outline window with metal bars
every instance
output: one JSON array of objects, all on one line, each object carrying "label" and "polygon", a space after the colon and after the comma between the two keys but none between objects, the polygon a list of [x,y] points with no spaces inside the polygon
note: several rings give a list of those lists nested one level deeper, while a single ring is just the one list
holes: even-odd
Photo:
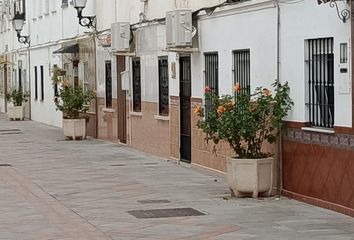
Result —
[{"label": "window with metal bars", "polygon": [[41,80],[41,101],[45,100],[44,99],[44,68],[41,64],[40,68]]},{"label": "window with metal bars", "polygon": [[112,106],[112,71],[112,66],[111,61],[106,61],[105,64],[105,90],[106,108],[111,108]]},{"label": "window with metal bars", "polygon": [[141,95],[141,68],[140,59],[134,59],[133,62],[133,111],[136,112],[141,112],[141,100],[142,102]]},{"label": "window with metal bars", "polygon": [[169,114],[169,81],[168,62],[168,58],[166,57],[162,57],[158,59],[159,77],[159,115],[166,116],[170,115]]},{"label": "window with metal bars", "polygon": [[[205,86],[210,88],[212,93],[213,93],[217,95],[219,94],[218,69],[219,68],[218,63],[218,53],[206,53],[204,54],[205,58]],[[211,104],[207,98],[205,101],[205,111],[206,117],[208,117],[208,113],[212,107]]]},{"label": "window with metal bars", "polygon": [[34,97],[36,101],[38,98],[38,68],[36,65],[34,68],[34,88],[35,94],[34,94],[35,96]]},{"label": "window with metal bars", "polygon": [[333,38],[321,38],[319,39],[313,39],[307,40],[307,60],[306,58],[307,70],[308,88],[307,99],[308,115],[309,125],[316,127],[333,128],[335,116],[334,115],[334,59],[333,42]]},{"label": "window with metal bars", "polygon": [[250,94],[250,52],[249,48],[244,50],[239,50],[233,51],[233,63],[234,81],[235,86],[237,83],[240,84],[240,92],[248,94]]}]

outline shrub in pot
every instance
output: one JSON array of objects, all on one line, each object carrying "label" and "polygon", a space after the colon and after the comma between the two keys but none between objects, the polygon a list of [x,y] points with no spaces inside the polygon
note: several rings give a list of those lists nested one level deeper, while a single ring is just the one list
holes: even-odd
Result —
[{"label": "shrub in pot", "polygon": [[269,196],[272,189],[272,180],[273,164],[274,158],[268,153],[262,151],[263,147],[266,142],[271,143],[275,143],[283,126],[283,120],[287,115],[288,111],[291,110],[293,103],[289,95],[290,90],[287,82],[283,85],[274,83],[275,94],[271,94],[270,90],[266,88],[258,87],[253,94],[249,94],[245,91],[241,91],[241,86],[238,84],[234,86],[235,96],[228,95],[218,96],[207,86],[205,90],[205,98],[207,111],[198,105],[195,112],[200,118],[197,125],[206,135],[206,141],[213,141],[216,145],[221,141],[227,142],[234,152],[236,156],[227,159],[227,163],[228,183],[233,196],[240,197],[251,195],[256,198],[259,194]]},{"label": "shrub in pot", "polygon": [[21,88],[18,90],[15,89],[6,95],[6,99],[11,103],[13,103],[13,106],[9,106],[7,110],[8,110],[8,115],[9,119],[14,120],[23,120],[24,118],[24,108],[23,103],[28,101],[28,93],[23,92]]},{"label": "shrub in pot", "polygon": [[58,96],[55,97],[54,101],[58,110],[63,112],[63,128],[64,136],[68,139],[74,139],[74,140],[86,138],[86,118],[80,118],[79,114],[87,111],[91,101],[95,98],[95,92],[91,90],[84,92],[81,86],[72,86],[68,80],[64,80],[64,77],[60,77],[61,80],[57,80],[56,83],[60,85],[58,92]]}]

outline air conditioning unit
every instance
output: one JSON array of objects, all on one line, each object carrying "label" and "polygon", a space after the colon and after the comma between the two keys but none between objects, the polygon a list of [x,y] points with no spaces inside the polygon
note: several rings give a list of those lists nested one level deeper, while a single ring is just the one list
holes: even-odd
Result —
[{"label": "air conditioning unit", "polygon": [[192,47],[192,41],[194,29],[192,25],[192,11],[184,9],[185,10],[176,10],[167,12],[166,17],[166,34],[167,48],[179,48]]},{"label": "air conditioning unit", "polygon": [[131,39],[130,23],[128,22],[120,22],[116,23],[111,24],[111,38],[112,43],[111,46],[111,50],[114,52],[129,52],[130,50],[130,37]]}]

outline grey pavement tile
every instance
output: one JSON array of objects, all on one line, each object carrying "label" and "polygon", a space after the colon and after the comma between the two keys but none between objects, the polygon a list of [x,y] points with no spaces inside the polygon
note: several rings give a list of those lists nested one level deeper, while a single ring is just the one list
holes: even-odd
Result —
[{"label": "grey pavement tile", "polygon": [[[340,214],[285,198],[279,201],[272,198],[262,200],[252,199],[222,199],[230,194],[225,179],[222,175],[203,171],[170,162],[121,145],[95,140],[72,142],[64,141],[60,129],[29,121],[21,122],[9,122],[0,114],[0,129],[15,128],[19,129],[24,133],[20,137],[16,135],[9,135],[4,138],[0,137],[0,160],[13,165],[12,171],[28,181],[30,188],[24,188],[25,182],[9,182],[7,172],[0,167],[0,240],[86,240],[88,235],[101,239],[156,239],[173,239],[258,240],[308,240],[354,240],[354,219]],[[133,210],[146,210],[160,208],[194,208],[206,214],[205,216],[162,219],[137,219],[126,212]],[[27,192],[31,192],[34,196],[22,196]],[[170,201],[170,203],[158,202],[162,199]],[[152,201],[146,205],[138,201]]]}]

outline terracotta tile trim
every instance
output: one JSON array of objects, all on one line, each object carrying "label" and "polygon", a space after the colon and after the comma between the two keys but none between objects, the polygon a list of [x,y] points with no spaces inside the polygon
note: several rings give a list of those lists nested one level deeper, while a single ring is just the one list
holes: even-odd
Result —
[{"label": "terracotta tile trim", "polygon": [[336,133],[341,134],[345,134],[354,135],[354,128],[342,127],[336,127],[335,125],[334,129]]},{"label": "terracotta tile trim", "polygon": [[323,208],[333,211],[341,213],[349,216],[354,217],[354,209],[349,208],[344,206],[329,202],[315,198],[306,196],[300,194],[285,190],[282,190],[282,195],[299,201],[304,202],[308,204],[317,206]]},{"label": "terracotta tile trim", "polygon": [[304,122],[300,122],[286,121],[286,124],[288,128],[302,129],[300,128],[305,127],[305,123]]},{"label": "terracotta tile trim", "polygon": [[324,146],[328,146],[336,148],[343,148],[351,150],[354,150],[354,136],[352,135],[338,134],[329,134],[313,132],[307,132],[300,129],[288,129],[284,134],[284,139],[287,140],[304,143],[305,144],[315,144]]}]

